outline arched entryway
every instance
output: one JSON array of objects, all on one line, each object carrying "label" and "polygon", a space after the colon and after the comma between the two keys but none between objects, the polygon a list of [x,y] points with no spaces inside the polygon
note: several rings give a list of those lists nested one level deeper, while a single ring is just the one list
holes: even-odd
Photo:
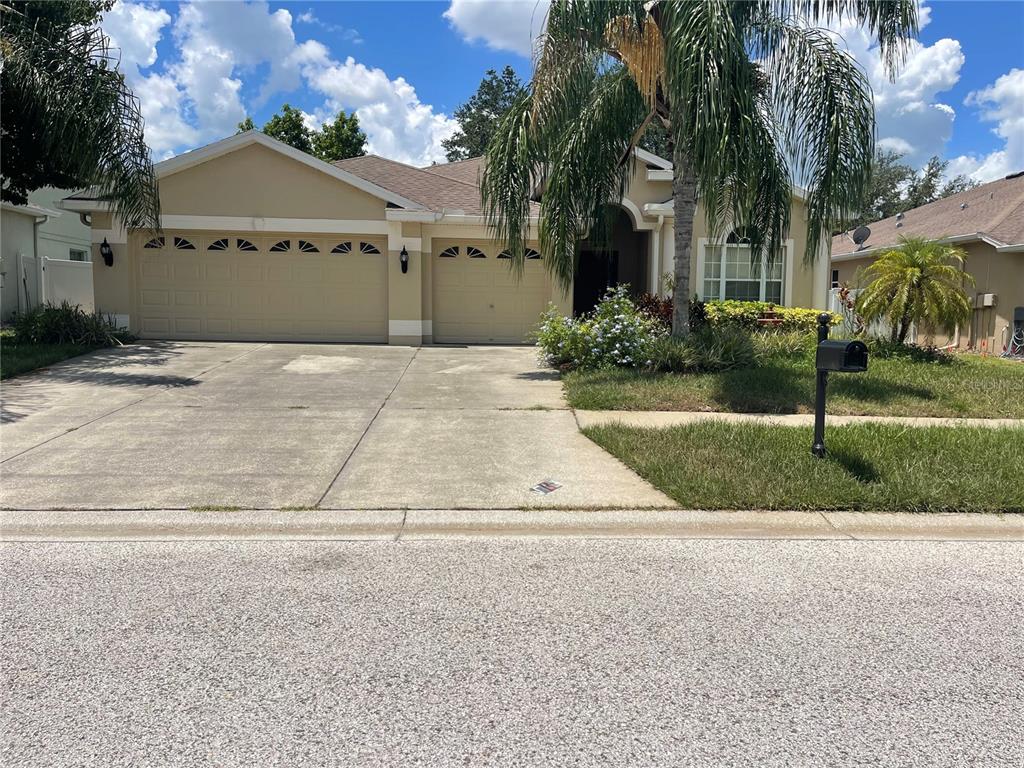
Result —
[{"label": "arched entryway", "polygon": [[574,278],[573,293],[573,314],[579,315],[592,310],[609,288],[622,284],[629,284],[631,296],[637,297],[645,292],[648,279],[648,262],[650,249],[649,232],[636,230],[628,212],[620,206],[610,206],[608,212],[608,224],[603,231],[594,233],[579,244],[577,265]]}]

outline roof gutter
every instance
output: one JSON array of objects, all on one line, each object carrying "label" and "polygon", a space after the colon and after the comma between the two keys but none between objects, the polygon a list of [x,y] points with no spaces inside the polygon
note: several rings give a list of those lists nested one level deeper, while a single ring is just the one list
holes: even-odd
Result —
[{"label": "roof gutter", "polygon": [[[943,244],[956,244],[974,242],[984,242],[992,246],[999,252],[1007,251],[1024,250],[1024,244],[1008,245],[980,232],[945,237],[928,241]],[[898,247],[898,243],[893,243],[870,248],[831,256],[831,261],[843,261],[852,260],[874,255]]]}]

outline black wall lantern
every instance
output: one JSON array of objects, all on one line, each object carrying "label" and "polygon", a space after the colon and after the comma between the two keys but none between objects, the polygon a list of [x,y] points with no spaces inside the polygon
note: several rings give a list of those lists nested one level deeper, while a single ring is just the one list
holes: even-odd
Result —
[{"label": "black wall lantern", "polygon": [[407,273],[408,269],[409,259],[409,253],[404,245],[400,253],[400,260],[401,270],[403,274]]},{"label": "black wall lantern", "polygon": [[106,266],[110,267],[113,263],[113,251],[106,238],[105,237],[99,248],[101,255]]},{"label": "black wall lantern", "polygon": [[868,350],[863,342],[855,340],[828,340],[831,317],[830,313],[821,313],[818,317],[818,344],[816,350],[816,390],[814,436],[811,452],[816,458],[824,458],[826,454],[824,438],[826,394],[829,371],[852,373],[866,372],[868,365]]}]

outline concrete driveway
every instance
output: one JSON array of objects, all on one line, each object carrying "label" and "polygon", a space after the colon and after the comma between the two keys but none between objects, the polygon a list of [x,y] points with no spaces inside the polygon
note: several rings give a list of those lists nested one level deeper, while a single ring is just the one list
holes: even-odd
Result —
[{"label": "concrete driveway", "polygon": [[[100,351],[3,384],[0,399],[3,407],[0,506],[10,509],[128,509],[230,506],[249,508],[320,507],[334,509],[494,509],[535,507],[592,508],[674,507],[671,501],[580,434],[573,413],[567,409],[556,374],[538,367],[533,349],[504,347],[408,348],[381,346],[164,342]],[[545,496],[529,489],[547,479],[563,485]]]}]

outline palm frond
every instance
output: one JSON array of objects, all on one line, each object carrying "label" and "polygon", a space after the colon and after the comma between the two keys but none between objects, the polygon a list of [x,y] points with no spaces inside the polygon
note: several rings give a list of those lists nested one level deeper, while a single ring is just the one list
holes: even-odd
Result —
[{"label": "palm frond", "polygon": [[807,254],[813,257],[822,238],[829,235],[834,221],[857,205],[869,180],[874,151],[874,112],[870,84],[854,59],[840,49],[825,32],[771,17],[754,18],[749,28],[750,48],[763,67],[768,79],[773,111],[780,125],[786,153],[791,159],[794,175],[809,187],[808,208]]},{"label": "palm frond", "polygon": [[[0,8],[3,24],[3,86],[5,98],[18,100],[21,120],[43,127],[33,138],[36,152],[58,158],[64,174],[94,188],[101,198],[110,202],[114,214],[128,227],[159,228],[159,201],[157,184],[143,130],[144,123],[138,101],[120,73],[108,38],[97,27],[74,27],[63,35],[34,24],[15,9],[5,6]],[[3,152],[18,152],[17,145],[7,144]]]}]

